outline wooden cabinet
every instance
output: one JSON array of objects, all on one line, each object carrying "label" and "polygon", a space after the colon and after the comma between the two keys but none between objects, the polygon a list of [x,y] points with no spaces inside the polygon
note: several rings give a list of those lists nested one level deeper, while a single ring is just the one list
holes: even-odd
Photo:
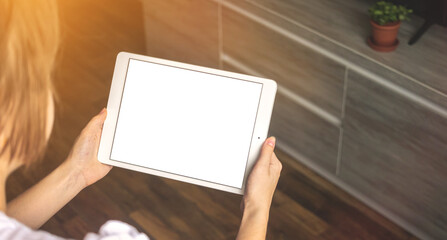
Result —
[{"label": "wooden cabinet", "polygon": [[[396,52],[387,54],[373,52],[365,42],[369,30],[364,1],[297,1],[179,0],[168,1],[144,0],[147,50],[148,55],[190,63],[271,78],[278,82],[278,92],[271,123],[270,134],[277,136],[279,147],[346,190],[419,237],[447,239],[447,103],[445,77],[447,73],[445,66],[445,42],[437,29],[430,29],[437,32],[414,46],[400,45]],[[410,35],[411,26],[402,24],[400,37]],[[442,59],[433,64],[431,59]]]},{"label": "wooden cabinet", "polygon": [[222,29],[223,33],[222,37],[223,53],[230,56],[238,61],[262,74],[263,76],[274,79],[278,84],[283,86],[299,96],[312,102],[334,116],[339,118],[341,114],[341,110],[343,90],[343,85],[345,70],[344,66],[315,52],[312,50],[286,37],[227,8],[222,8]]},{"label": "wooden cabinet", "polygon": [[[310,102],[320,109],[337,118],[341,116],[341,110],[345,67],[249,19],[227,8],[222,8],[223,54],[236,61],[236,69],[228,68],[229,64],[223,63],[226,69],[237,71],[248,68],[253,69],[255,73],[241,71],[246,74],[253,74],[274,79],[280,86],[298,97]],[[298,103],[283,95],[281,91],[278,92],[271,123],[270,134],[276,136],[280,145],[287,146],[320,167],[335,175],[336,169],[340,129],[338,125],[331,124]]]},{"label": "wooden cabinet", "polygon": [[399,37],[401,43],[394,53],[388,54],[372,51],[365,41],[370,34],[370,25],[368,19],[367,10],[374,1],[366,0],[357,1],[353,0],[315,0],[311,1],[299,0],[249,0],[252,4],[260,8],[287,19],[297,24],[305,26],[312,30],[333,41],[339,43],[339,48],[348,48],[353,50],[360,54],[367,55],[370,61],[377,61],[391,68],[395,71],[415,79],[419,82],[438,90],[447,95],[447,81],[445,81],[447,72],[447,61],[445,61],[447,50],[446,46],[447,38],[444,27],[437,25],[431,26],[429,34],[424,35],[423,41],[419,41],[418,44],[410,45],[406,43],[423,24],[423,20],[417,16],[412,17],[412,20],[401,25],[399,32]]},{"label": "wooden cabinet", "polygon": [[401,94],[382,86],[351,70],[348,74],[347,93],[343,126],[344,130],[341,160],[340,177],[343,181],[399,217],[404,219],[424,232],[446,239],[447,213],[447,119]]},{"label": "wooden cabinet", "polygon": [[282,95],[278,94],[276,98],[270,129],[270,135],[276,136],[278,140],[279,146],[287,147],[296,151],[305,158],[327,171],[335,174],[336,168],[340,129],[330,124],[293,101]]},{"label": "wooden cabinet", "polygon": [[[268,136],[276,136],[279,147],[286,147],[295,151],[300,154],[301,158],[305,158],[309,161],[321,168],[327,171],[335,174],[336,168],[340,129],[324,120],[283,95],[277,92]],[[249,74],[228,64],[224,64],[224,70]]]},{"label": "wooden cabinet", "polygon": [[176,0],[165,1],[161,0],[142,0],[144,9],[145,34],[146,42],[146,50],[148,55],[156,57],[204,66],[217,68],[219,67],[218,50],[218,6],[216,2],[207,0],[188,0],[190,1]]}]

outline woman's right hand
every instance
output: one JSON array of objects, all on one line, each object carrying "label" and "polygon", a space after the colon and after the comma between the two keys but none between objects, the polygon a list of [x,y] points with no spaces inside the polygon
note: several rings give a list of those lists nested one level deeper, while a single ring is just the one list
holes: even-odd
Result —
[{"label": "woman's right hand", "polygon": [[265,240],[266,236],[267,226],[272,198],[277,185],[282,167],[282,165],[273,151],[275,146],[276,140],[274,137],[269,137],[264,143],[262,147],[261,153],[248,178],[245,193],[241,205],[243,211],[243,215],[240,228],[237,236],[237,240]]},{"label": "woman's right hand", "polygon": [[282,165],[274,153],[274,149],[276,141],[275,137],[269,137],[264,143],[262,147],[261,153],[248,178],[245,192],[242,204],[243,211],[247,206],[254,208],[267,211],[270,209],[271,201],[279,179]]}]

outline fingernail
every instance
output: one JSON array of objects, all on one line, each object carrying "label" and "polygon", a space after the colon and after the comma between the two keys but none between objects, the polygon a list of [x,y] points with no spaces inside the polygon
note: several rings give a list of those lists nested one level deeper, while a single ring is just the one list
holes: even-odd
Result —
[{"label": "fingernail", "polygon": [[100,113],[101,114],[105,113],[106,109],[107,108],[103,108]]},{"label": "fingernail", "polygon": [[275,146],[276,138],[274,137],[270,137],[268,141],[267,140],[267,144],[273,147]]}]

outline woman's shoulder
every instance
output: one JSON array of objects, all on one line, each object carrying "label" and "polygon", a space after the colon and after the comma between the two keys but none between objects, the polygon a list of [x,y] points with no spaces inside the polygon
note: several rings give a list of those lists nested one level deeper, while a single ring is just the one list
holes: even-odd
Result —
[{"label": "woman's shoulder", "polygon": [[[0,211],[0,239],[19,240],[63,240],[66,238],[62,238],[42,230],[34,230],[21,223],[14,219],[9,217],[4,213]],[[85,236],[84,240],[89,240],[114,239],[143,240],[150,240],[144,233],[140,233],[136,228],[130,225],[123,222],[114,220],[111,220],[107,222],[100,228],[98,233],[89,233]]]},{"label": "woman's shoulder", "polygon": [[64,239],[44,231],[38,230],[37,231],[30,228],[14,219],[9,217],[4,213],[0,211],[0,239],[19,240],[39,240],[43,239],[47,240],[62,240]]}]

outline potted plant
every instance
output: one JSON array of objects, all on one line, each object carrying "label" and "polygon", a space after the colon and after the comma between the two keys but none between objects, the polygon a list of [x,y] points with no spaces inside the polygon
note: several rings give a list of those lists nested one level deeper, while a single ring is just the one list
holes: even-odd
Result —
[{"label": "potted plant", "polygon": [[387,52],[392,51],[396,48],[399,43],[397,36],[401,21],[405,20],[409,20],[409,16],[412,12],[412,10],[400,5],[396,5],[390,2],[383,1],[379,1],[369,8],[370,20],[372,27],[372,37],[368,37],[368,45],[375,50],[383,52]]}]

